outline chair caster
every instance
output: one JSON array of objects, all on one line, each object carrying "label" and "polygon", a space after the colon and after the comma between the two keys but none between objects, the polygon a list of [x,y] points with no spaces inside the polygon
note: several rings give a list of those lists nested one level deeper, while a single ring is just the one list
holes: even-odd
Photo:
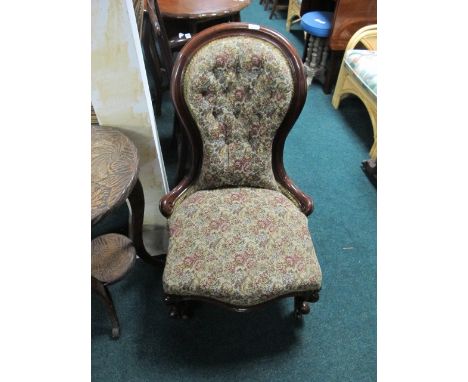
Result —
[{"label": "chair caster", "polygon": [[184,308],[176,306],[174,306],[170,308],[169,317],[175,319],[181,319],[185,320],[190,318],[190,317],[188,313]]},{"label": "chair caster", "polygon": [[169,304],[169,314],[170,318],[179,319],[185,319],[183,320],[190,318],[189,311],[189,306],[188,302],[180,301],[174,301],[171,297],[167,296],[166,295],[165,301],[168,306]]},{"label": "chair caster", "polygon": [[169,312],[169,317],[175,319],[180,318],[179,309],[175,306],[171,306]]},{"label": "chair caster", "polygon": [[295,307],[294,310],[294,314],[297,319],[301,319],[304,314],[306,314],[310,313],[310,308],[309,304],[305,301],[303,297],[295,297],[294,303]]}]

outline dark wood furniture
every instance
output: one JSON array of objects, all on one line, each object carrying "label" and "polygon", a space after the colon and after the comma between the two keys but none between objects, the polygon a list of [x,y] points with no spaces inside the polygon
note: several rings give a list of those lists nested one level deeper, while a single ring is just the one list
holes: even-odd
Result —
[{"label": "dark wood furniture", "polygon": [[[289,108],[283,120],[274,137],[272,151],[272,167],[275,179],[278,183],[298,204],[302,212],[307,216],[311,214],[314,207],[312,199],[300,190],[287,175],[283,162],[283,152],[285,141],[304,105],[307,93],[307,87],[303,64],[294,47],[280,34],[272,30],[260,26],[259,29],[250,28],[248,23],[234,23],[218,25],[201,32],[182,49],[174,67],[171,82],[171,94],[175,109],[190,144],[191,157],[188,174],[167,194],[160,200],[160,210],[165,217],[170,218],[176,202],[185,195],[189,187],[193,186],[200,174],[203,158],[203,143],[198,127],[189,110],[184,97],[182,80],[184,71],[192,56],[204,45],[214,40],[229,36],[251,36],[260,38],[271,43],[276,47],[287,57],[294,83],[294,90]],[[194,300],[204,301],[219,305],[237,312],[245,312],[264,305],[264,303],[249,307],[241,307],[235,306],[204,297],[167,295],[165,301],[171,308],[171,317],[187,318],[187,302]],[[316,302],[319,298],[319,290],[286,294],[277,298],[294,297],[295,303],[295,314],[299,316],[309,313],[310,309],[307,302]]]},{"label": "dark wood furniture", "polygon": [[190,19],[199,19],[216,17],[234,14],[238,14],[241,10],[250,5],[250,0],[241,1],[237,0],[199,0],[195,1],[179,0],[158,0],[162,14],[162,15],[166,17]]},{"label": "dark wood furniture", "polygon": [[190,33],[194,34],[205,28],[221,22],[234,21],[240,21],[240,11],[250,4],[250,0],[241,1],[237,0],[199,0],[195,1],[179,0],[158,0],[161,13],[165,21],[167,29],[171,28],[175,25],[187,25],[189,29]]},{"label": "dark wood furniture", "polygon": [[272,19],[273,16],[275,16],[277,11],[284,10],[288,10],[288,0],[273,0],[271,12],[269,18],[270,19]]},{"label": "dark wood furniture", "polygon": [[274,0],[260,0],[260,3],[258,4],[262,5],[263,3],[264,7],[264,10],[268,10],[272,4]]},{"label": "dark wood furniture", "polygon": [[154,85],[152,92],[153,107],[157,116],[161,116],[162,95],[163,91],[169,87],[169,80],[172,72],[173,58],[174,53],[178,52],[190,38],[184,35],[183,37],[175,36],[169,37],[162,19],[157,1],[153,0],[139,0],[144,1],[143,10],[143,20],[141,29],[142,31],[140,35],[148,71],[153,79]]},{"label": "dark wood furniture", "polygon": [[[145,4],[145,8],[144,13],[145,17],[143,29],[144,33],[142,38],[143,48],[146,54],[148,64],[151,75],[154,81],[155,89],[153,99],[153,105],[156,116],[161,116],[162,96],[163,91],[169,88],[170,79],[172,72],[174,57],[180,50],[192,37],[188,34],[182,33],[183,36],[179,37],[179,34],[169,37],[159,8],[158,1],[152,0],[144,0]],[[172,141],[176,146],[178,162],[177,175],[177,181],[184,171],[184,164],[186,160],[186,144],[184,144],[184,138],[178,126],[179,126],[176,116],[174,114],[173,131],[173,137]],[[180,31],[187,30],[182,28]]]},{"label": "dark wood furniture", "polygon": [[326,94],[331,93],[337,79],[345,48],[352,35],[359,29],[364,26],[377,23],[377,0],[303,0],[301,7],[301,16],[305,13],[312,11],[329,11],[334,12],[332,30],[329,39],[329,46],[330,50],[329,59],[327,65],[327,71],[323,88]]}]

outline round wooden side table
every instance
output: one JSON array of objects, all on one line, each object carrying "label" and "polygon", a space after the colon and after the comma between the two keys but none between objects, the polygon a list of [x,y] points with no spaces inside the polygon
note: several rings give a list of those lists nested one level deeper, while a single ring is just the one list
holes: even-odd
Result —
[{"label": "round wooden side table", "polygon": [[137,149],[130,139],[116,129],[92,125],[91,141],[91,225],[95,224],[128,200],[131,214],[131,221],[129,226],[130,238],[116,234],[108,234],[97,237],[92,242],[92,261],[91,284],[92,289],[104,302],[112,322],[112,338],[118,338],[120,334],[119,324],[112,299],[106,286],[118,281],[130,270],[134,263],[137,255],[145,261],[154,265],[160,265],[163,260],[159,257],[152,257],[145,249],[142,236],[142,229],[144,213],[144,196],[142,186],[138,178],[138,171],[139,159]]},{"label": "round wooden side table", "polygon": [[143,240],[142,231],[145,203],[143,189],[138,177],[139,158],[137,149],[131,140],[117,129],[99,126],[92,126],[91,135],[91,225],[96,224],[105,216],[127,201],[131,212],[131,220],[129,228],[130,234],[138,256],[146,262],[155,265],[160,265],[161,261],[158,256],[151,256],[146,250]]},{"label": "round wooden side table", "polygon": [[120,326],[113,302],[107,286],[116,282],[122,279],[134,265],[136,258],[136,252],[131,240],[124,236],[119,234],[105,234],[94,239],[91,244],[92,249],[91,253],[92,265],[91,275],[92,279],[92,288],[103,301],[110,317],[112,325],[112,337],[117,339],[120,335]]}]

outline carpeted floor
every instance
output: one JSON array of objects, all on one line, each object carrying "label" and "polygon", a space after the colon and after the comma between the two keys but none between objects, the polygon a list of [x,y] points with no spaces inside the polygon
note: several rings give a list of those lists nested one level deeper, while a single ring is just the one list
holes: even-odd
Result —
[{"label": "carpeted floor", "polygon": [[[272,303],[267,308],[246,314],[236,314],[213,306],[199,305],[192,319],[186,321],[169,319],[166,307],[162,301],[161,272],[139,261],[127,278],[110,288],[120,320],[122,333],[118,342],[110,339],[110,323],[99,300],[92,298],[92,381],[274,381],[363,382],[376,380],[376,190],[360,169],[361,160],[367,159],[372,140],[372,130],[369,118],[362,104],[356,99],[347,99],[337,112],[331,107],[331,96],[323,93],[319,85],[313,84],[309,90],[306,104],[298,121],[287,139],[284,156],[285,165],[291,177],[301,189],[314,198],[316,209],[309,219],[309,225],[323,273],[323,284],[320,301],[312,306],[312,311],[299,323],[292,318],[293,301],[289,300]],[[272,21],[256,0],[252,0],[252,4],[241,13],[242,20],[272,27],[289,38],[301,53],[303,48],[301,32],[287,33],[285,29],[285,12]],[[170,101],[165,99],[163,114],[157,121],[169,180],[173,179],[174,159],[170,147],[172,116]]]}]

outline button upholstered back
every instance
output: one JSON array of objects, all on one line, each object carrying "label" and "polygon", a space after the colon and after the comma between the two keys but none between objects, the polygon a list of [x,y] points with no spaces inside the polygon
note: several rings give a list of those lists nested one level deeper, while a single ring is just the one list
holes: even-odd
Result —
[{"label": "button upholstered back", "polygon": [[275,135],[289,109],[294,89],[294,82],[289,63],[283,52],[268,41],[256,37],[243,35],[223,37],[209,42],[201,47],[190,60],[183,74],[183,96],[200,133],[203,153],[201,169],[196,185],[196,189],[210,189],[235,186],[255,187],[277,190],[278,186],[272,171],[272,146]]}]

